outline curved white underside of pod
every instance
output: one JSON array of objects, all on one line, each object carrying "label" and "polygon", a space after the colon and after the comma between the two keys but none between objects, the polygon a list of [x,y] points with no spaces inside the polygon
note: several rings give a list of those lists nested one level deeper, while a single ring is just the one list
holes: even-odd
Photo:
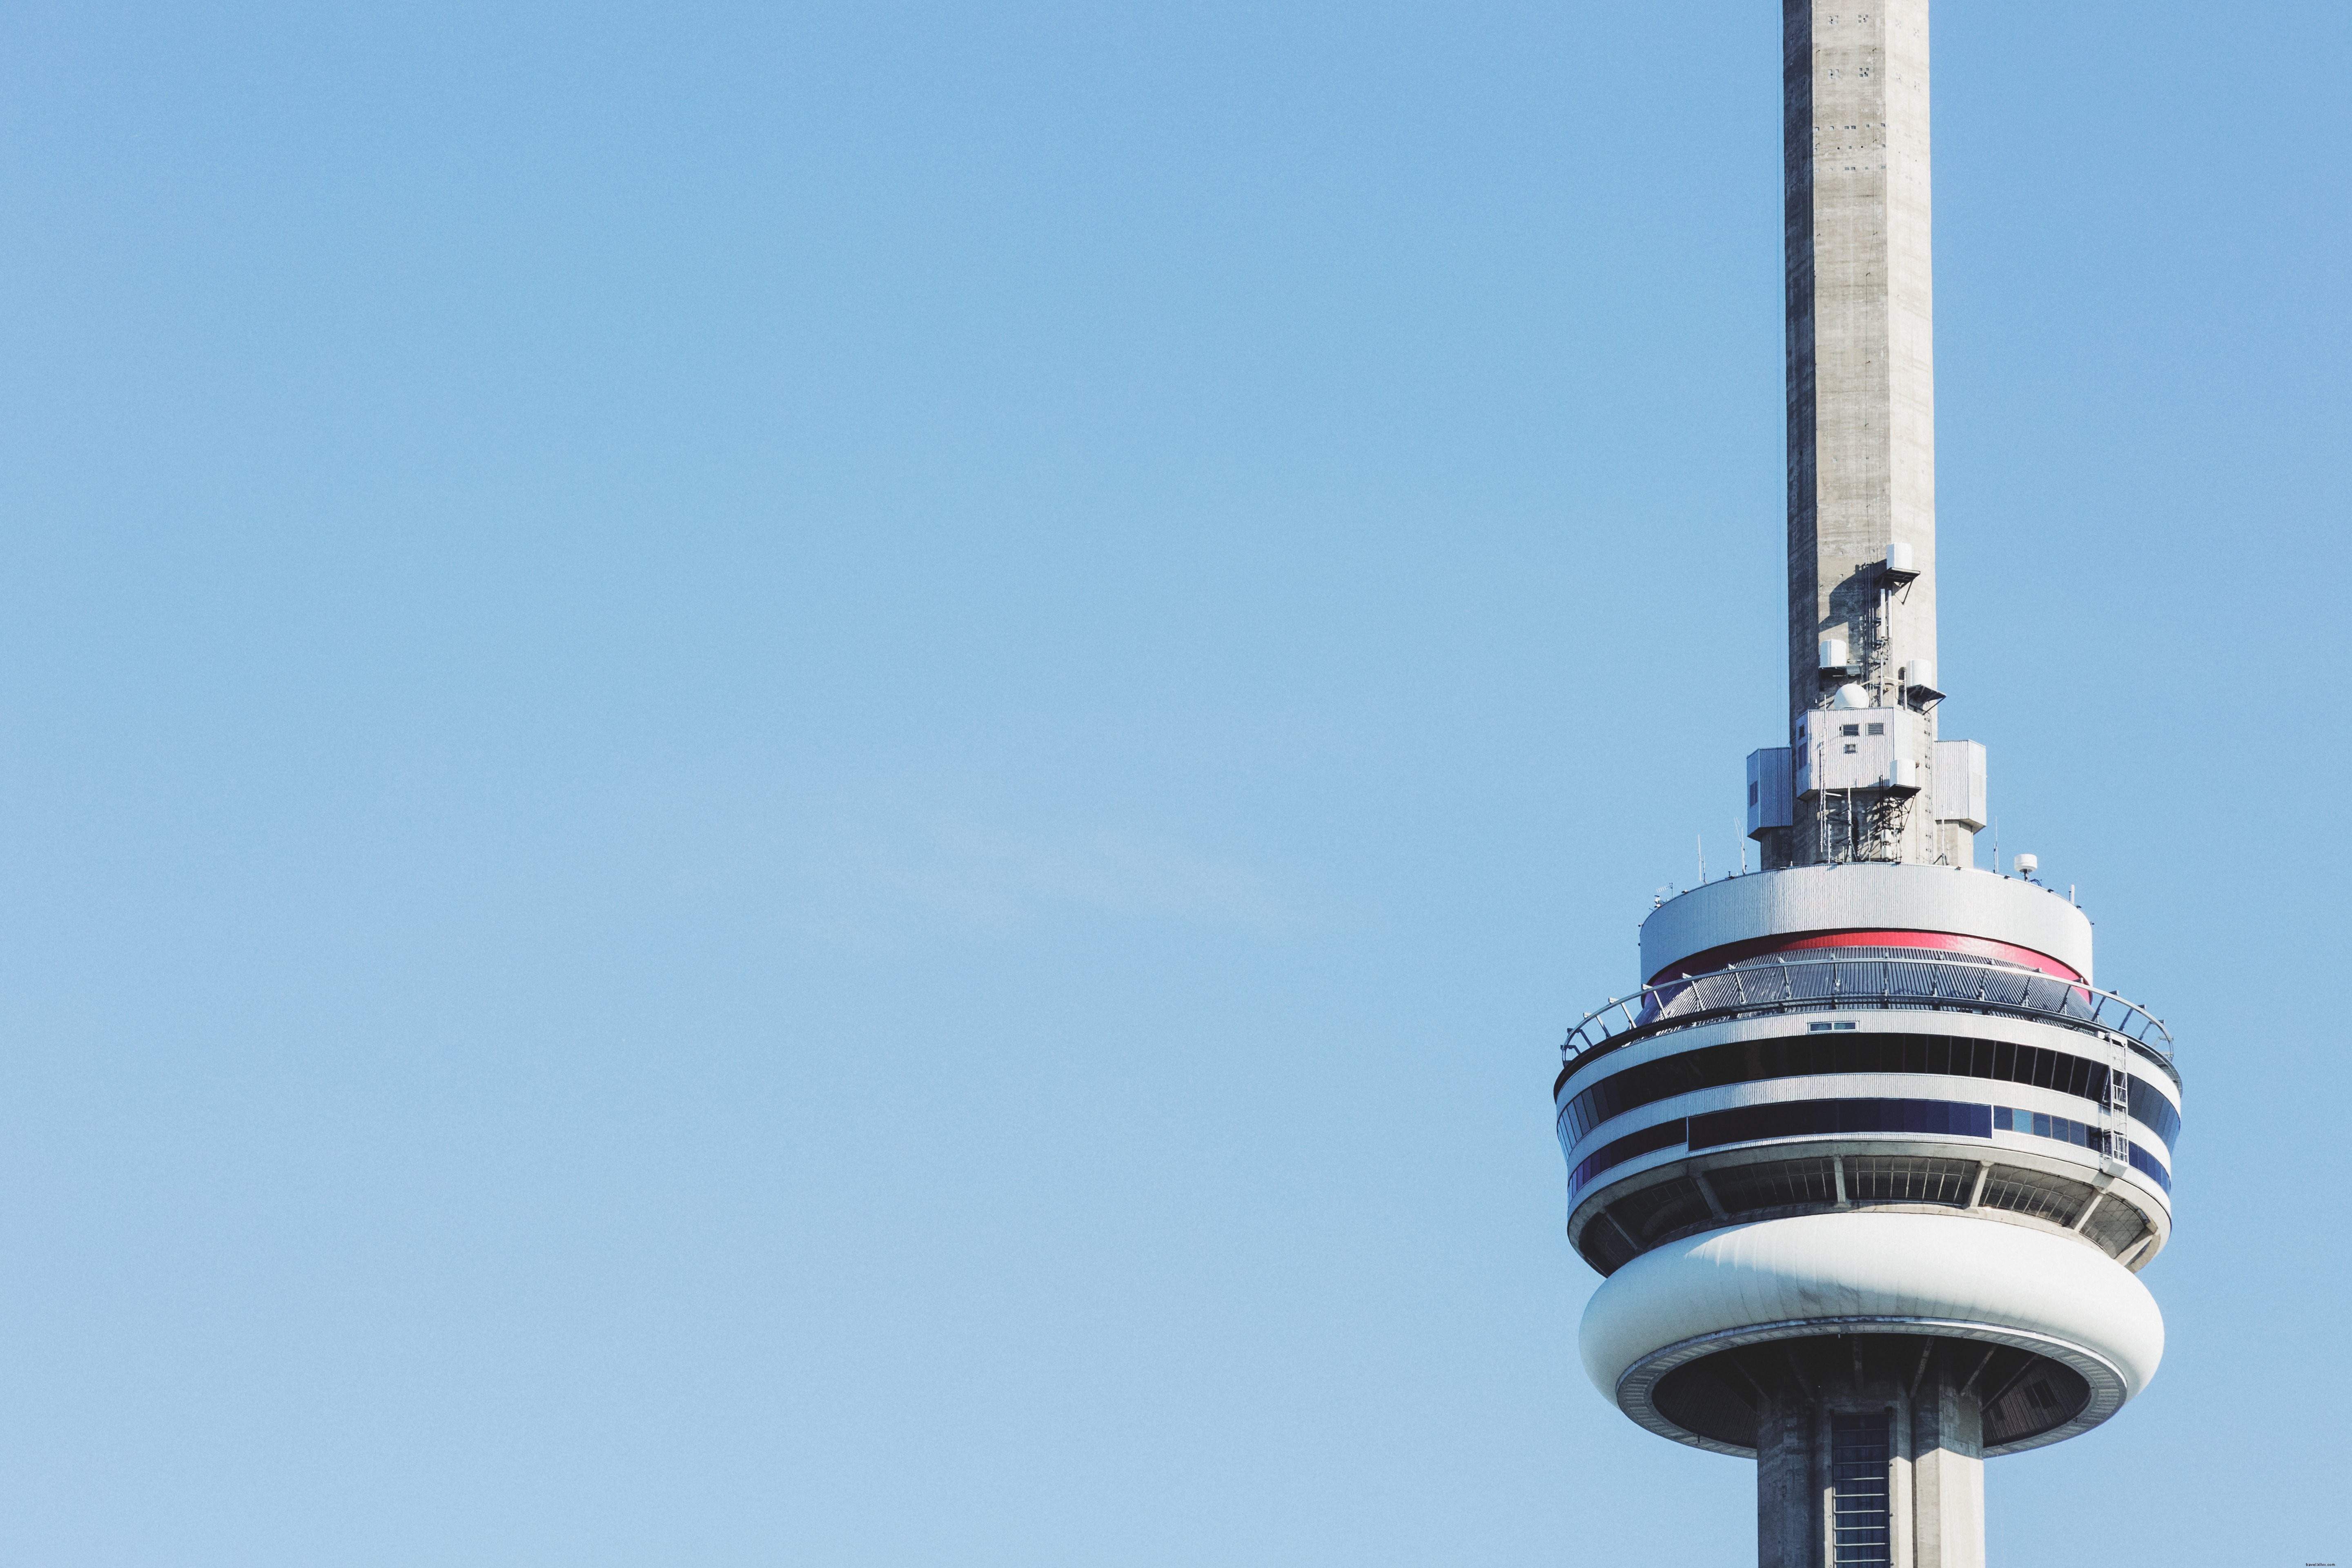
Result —
[{"label": "curved white underside of pod", "polygon": [[2027,1348],[2070,1365],[2092,1384],[2091,1403],[2066,1426],[1995,1453],[2041,1446],[2095,1426],[2147,1385],[2161,1361],[2164,1333],[2158,1307],[2137,1276],[2086,1243],[2032,1228],[1950,1215],[1851,1212],[1788,1217],[1704,1233],[1642,1254],[1604,1281],[1586,1308],[1579,1340],[1586,1372],[1599,1389],[1643,1426],[1700,1447],[1725,1448],[1684,1430],[1656,1411],[1649,1396],[1660,1378],[1678,1365],[1738,1345],[1833,1333],[1922,1333]]}]

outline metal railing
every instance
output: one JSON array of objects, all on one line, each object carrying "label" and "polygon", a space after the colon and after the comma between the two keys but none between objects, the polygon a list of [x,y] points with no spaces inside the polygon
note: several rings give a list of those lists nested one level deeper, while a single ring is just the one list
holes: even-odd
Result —
[{"label": "metal railing", "polygon": [[1758,961],[1649,985],[1627,998],[1616,998],[1570,1029],[1562,1047],[1563,1074],[1587,1058],[1650,1036],[1728,1017],[1814,1011],[1866,1009],[1944,1010],[2023,1017],[2119,1038],[2179,1082],[2171,1037],[2161,1020],[2118,994],[2041,972],[1981,962],[1904,957]]}]

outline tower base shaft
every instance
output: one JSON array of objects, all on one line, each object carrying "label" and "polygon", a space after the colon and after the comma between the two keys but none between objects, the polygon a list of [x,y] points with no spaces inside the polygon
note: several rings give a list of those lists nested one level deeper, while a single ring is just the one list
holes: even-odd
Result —
[{"label": "tower base shaft", "polygon": [[1923,1356],[1917,1376],[1867,1376],[1857,1357],[1853,1373],[1821,1375],[1819,1353],[1790,1359],[1788,1375],[1770,1389],[1759,1418],[1758,1450],[1759,1568],[1983,1568],[1982,1409],[1969,1379],[1956,1380],[1946,1355]]}]

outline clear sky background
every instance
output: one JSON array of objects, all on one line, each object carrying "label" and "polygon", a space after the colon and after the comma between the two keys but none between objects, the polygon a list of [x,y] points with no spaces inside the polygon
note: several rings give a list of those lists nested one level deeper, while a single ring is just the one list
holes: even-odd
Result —
[{"label": "clear sky background", "polygon": [[[0,1563],[95,1564],[1678,1564],[1752,1562],[1752,1469],[1640,1432],[1584,1383],[1572,1342],[1594,1276],[1569,1250],[1548,1095],[1565,1021],[1635,981],[1634,928],[1657,890],[1733,861],[1744,752],[1781,733],[1781,371],[1778,13],[1750,5],[16,5],[0,41]],[[2162,1377],[2107,1428],[1989,1471],[1993,1556],[2007,1568],[2113,1562],[2200,1568],[2350,1559],[2346,738],[2352,12],[2338,5],[1986,1],[1941,7],[1935,34],[1944,725],[1987,743],[2003,853],[2030,849],[2098,919],[2101,978],[2174,1023],[2189,1087],[2177,1241],[2147,1275],[2170,1325]]]}]

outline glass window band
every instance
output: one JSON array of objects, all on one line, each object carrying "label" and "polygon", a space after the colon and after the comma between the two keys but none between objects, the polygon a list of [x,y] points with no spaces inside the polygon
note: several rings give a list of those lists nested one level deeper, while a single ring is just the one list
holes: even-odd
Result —
[{"label": "glass window band", "polygon": [[[1774,1102],[1672,1120],[1611,1141],[1572,1168],[1570,1180],[1570,1201],[1601,1172],[1658,1150],[1686,1145],[1691,1152],[1778,1138],[1867,1133],[1899,1133],[1990,1140],[1995,1130],[2027,1134],[2095,1150],[2098,1131],[2088,1124],[2027,1110],[1975,1103],[1909,1099],[1853,1098]],[[2127,1143],[2128,1162],[2169,1194],[2173,1184],[2168,1167],[2152,1153],[2135,1142]]]},{"label": "glass window band", "polygon": [[[2028,1084],[2104,1103],[2110,1068],[2091,1059],[2042,1047],[1957,1036],[1900,1033],[1839,1033],[1831,1037],[1810,1032],[1701,1047],[1621,1069],[1573,1097],[1562,1110],[1562,1136],[1571,1145],[1610,1117],[1688,1091],[1794,1077],[1861,1072],[1906,1073],[1969,1078]],[[2177,1142],[2181,1118],[2168,1098],[2145,1081],[2126,1074],[2131,1115],[2157,1133],[2168,1149]]]}]

